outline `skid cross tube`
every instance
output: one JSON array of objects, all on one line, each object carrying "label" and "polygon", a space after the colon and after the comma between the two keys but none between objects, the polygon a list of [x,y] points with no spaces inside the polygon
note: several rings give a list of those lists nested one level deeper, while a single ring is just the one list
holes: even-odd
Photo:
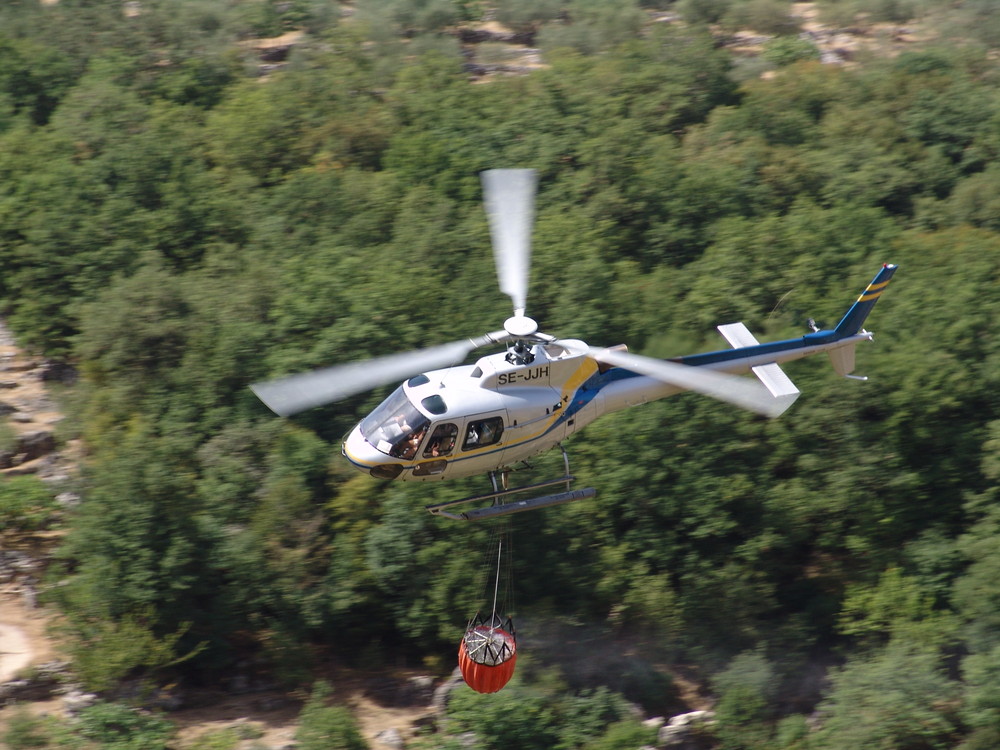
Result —
[{"label": "skid cross tube", "polygon": [[488,500],[494,500],[516,494],[537,490],[559,484],[569,484],[576,478],[568,475],[561,477],[529,485],[507,489],[498,489],[493,492],[471,496],[456,500],[425,506],[428,511],[435,515],[443,515],[447,517],[462,517],[444,512],[444,509],[457,505]]},{"label": "skid cross tube", "polygon": [[[497,481],[497,472],[490,472],[489,476],[493,487],[493,492],[471,496],[457,500],[424,506],[429,513],[457,520],[480,520],[484,518],[502,516],[534,509],[567,503],[595,496],[597,491],[591,488],[579,490],[571,490],[571,485],[575,478],[570,472],[568,456],[563,446],[558,444],[564,458],[565,475],[554,479],[513,488],[507,486],[510,469],[503,469],[499,471],[501,481]],[[565,484],[565,492],[506,503],[499,502],[504,498],[553,486],[560,484]],[[479,508],[457,513],[450,512],[445,509],[458,505],[485,501],[492,500],[493,504],[484,508]]]},{"label": "skid cross tube", "polygon": [[596,496],[596,488],[586,488],[580,490],[576,490],[506,503],[470,510],[459,514],[439,513],[448,517],[459,520],[475,521],[493,517],[503,516],[551,506],[563,504]]}]

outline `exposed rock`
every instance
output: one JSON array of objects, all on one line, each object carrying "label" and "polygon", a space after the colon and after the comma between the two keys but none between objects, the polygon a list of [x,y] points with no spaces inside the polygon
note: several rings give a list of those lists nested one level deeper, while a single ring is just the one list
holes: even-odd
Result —
[{"label": "exposed rock", "polygon": [[511,31],[495,31],[484,28],[473,29],[469,28],[462,28],[457,30],[459,41],[464,44],[476,44],[486,42],[496,42],[532,46],[534,42],[534,32],[519,33]]},{"label": "exposed rock", "polygon": [[38,367],[37,363],[29,361],[16,363],[6,362],[0,369],[6,372],[25,372],[36,369]]},{"label": "exposed rock", "polygon": [[50,453],[55,450],[56,444],[54,435],[51,431],[45,430],[38,430],[23,433],[17,437],[17,453],[21,453],[25,454],[25,461],[29,461]]},{"label": "exposed rock", "polygon": [[261,61],[265,63],[276,63],[285,62],[294,47],[294,44],[287,44],[283,45],[278,45],[260,49],[259,54]]},{"label": "exposed rock", "polygon": [[440,716],[444,716],[447,705],[451,692],[459,686],[465,683],[460,670],[457,666],[449,678],[440,684],[434,692],[431,705],[433,710]]},{"label": "exposed rock", "polygon": [[42,663],[34,667],[24,679],[15,680],[0,684],[0,705],[18,702],[50,700],[68,674],[68,663],[60,661]]},{"label": "exposed rock", "polygon": [[39,369],[39,379],[43,382],[50,383],[54,382],[66,385],[71,385],[77,382],[78,378],[78,372],[75,367],[67,363],[51,361],[46,361]]},{"label": "exposed rock", "polygon": [[24,574],[29,574],[39,568],[41,563],[33,558],[28,553],[20,551],[14,550],[5,551],[0,549],[0,583],[8,582]]},{"label": "exposed rock", "polygon": [[63,706],[67,713],[71,715],[75,715],[84,709],[95,704],[98,700],[98,696],[92,693],[88,693],[75,689],[66,693],[63,697]]},{"label": "exposed rock", "polygon": [[399,731],[394,728],[391,728],[378,733],[374,738],[377,744],[392,750],[403,750],[405,744]]},{"label": "exposed rock", "polygon": [[666,726],[661,727],[658,737],[659,745],[664,748],[669,748],[673,750],[701,750],[711,745],[705,743],[711,738],[707,738],[701,730],[708,726],[714,724],[714,712],[701,710],[690,712],[672,717]]},{"label": "exposed rock", "polygon": [[54,498],[57,504],[64,508],[70,509],[75,508],[80,504],[81,500],[80,495],[74,492],[61,492]]}]

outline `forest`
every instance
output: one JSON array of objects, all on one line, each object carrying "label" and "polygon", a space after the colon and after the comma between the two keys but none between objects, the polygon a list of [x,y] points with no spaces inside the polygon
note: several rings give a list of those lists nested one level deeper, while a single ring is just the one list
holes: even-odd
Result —
[{"label": "forest", "polygon": [[[483,604],[479,578],[494,526],[432,518],[422,507],[485,490],[485,478],[425,484],[382,482],[356,472],[340,455],[340,439],[390,392],[387,387],[281,420],[247,388],[254,381],[491,332],[510,314],[510,301],[498,290],[478,173],[497,167],[533,167],[539,174],[529,311],[546,332],[662,358],[726,348],[714,326],[742,320],[763,342],[805,334],[810,317],[831,328],[884,262],[900,268],[867,323],[875,342],[858,347],[859,382],[838,377],[823,356],[785,366],[803,396],[773,421],[688,393],[606,416],[566,442],[574,473],[597,497],[511,519],[520,660],[514,682],[495,696],[456,691],[442,723],[406,745],[417,748],[633,750],[656,741],[639,718],[685,712],[680,676],[701,686],[716,714],[700,741],[719,750],[990,749],[1000,746],[1000,10],[987,0],[825,0],[814,5],[833,28],[906,22],[934,32],[892,54],[858,53],[850,64],[825,64],[785,0],[374,0],[338,5],[327,0],[58,0],[10,0],[0,5],[0,313],[23,347],[78,371],[57,436],[83,442],[79,507],[64,509],[35,477],[0,480],[0,540],[44,528],[63,532],[43,587],[77,679],[102,699],[77,727],[24,716],[1,737],[12,748],[176,748],[168,713],[133,713],[154,692],[263,680],[304,698],[299,748],[367,748],[350,716],[329,703],[340,670],[386,675],[414,670],[446,679],[466,622]],[[459,32],[487,19],[520,33],[543,60],[530,71],[474,73]],[[266,66],[252,40],[301,31],[286,60]],[[719,40],[743,27],[768,35],[758,56],[740,57]],[[561,471],[556,450],[536,460],[539,475]],[[505,47],[494,41],[475,53],[502,61]]]}]

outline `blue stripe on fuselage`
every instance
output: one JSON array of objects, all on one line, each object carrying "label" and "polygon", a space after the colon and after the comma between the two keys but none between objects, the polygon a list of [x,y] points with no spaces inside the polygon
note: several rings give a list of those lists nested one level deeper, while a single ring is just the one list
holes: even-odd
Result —
[{"label": "blue stripe on fuselage", "polygon": [[[830,329],[807,334],[798,338],[760,344],[749,347],[722,350],[673,358],[668,361],[695,367],[726,363],[769,354],[776,354],[833,342],[842,337]],[[614,367],[603,373],[597,372],[584,382],[574,395],[566,410],[552,427],[572,417],[590,403],[600,390],[612,383],[643,376],[620,367]]]},{"label": "blue stripe on fuselage", "polygon": [[[697,367],[736,361],[767,354],[775,354],[830,343],[844,337],[830,329],[804,335],[799,338],[760,344],[749,347],[722,350],[673,358],[668,361]],[[499,445],[496,449],[471,456],[457,455],[450,460],[455,463],[491,454],[539,440],[588,406],[602,389],[613,383],[645,376],[619,367],[613,367],[603,373],[597,371],[578,388],[563,411],[545,431],[528,440],[511,445]],[[414,468],[408,465],[407,470]]]},{"label": "blue stripe on fuselage", "polygon": [[702,366],[736,361],[768,354],[775,354],[813,346],[831,343],[843,337],[832,330],[824,330],[804,335],[799,338],[760,344],[748,347],[716,351],[700,354],[689,355],[669,360],[691,366]]}]

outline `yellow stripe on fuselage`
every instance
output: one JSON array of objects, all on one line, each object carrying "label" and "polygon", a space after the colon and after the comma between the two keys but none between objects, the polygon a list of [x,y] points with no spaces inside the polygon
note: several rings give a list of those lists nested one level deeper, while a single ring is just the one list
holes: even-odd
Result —
[{"label": "yellow stripe on fuselage", "polygon": [[[502,450],[506,450],[530,443],[545,435],[562,416],[564,410],[560,409],[551,413],[549,418],[540,422],[537,430],[529,435],[519,436],[517,443],[500,443],[464,451],[456,451],[453,457],[449,456],[449,461],[462,460],[468,458],[474,458]],[[584,357],[576,371],[563,383],[561,396],[564,409],[572,400],[572,396],[597,370],[597,363],[589,357]],[[406,464],[406,468],[411,468],[417,464]]]},{"label": "yellow stripe on fuselage", "polygon": [[[596,361],[586,356],[580,366],[563,385],[561,396],[564,407],[570,403],[573,395],[585,381],[589,379],[598,368]],[[463,457],[468,456],[473,456],[488,452],[499,447],[506,449],[530,443],[548,432],[562,415],[563,409],[552,412],[551,417],[540,423],[540,428],[532,434],[520,438],[516,444],[505,444],[501,446],[494,445],[462,452]]]}]

